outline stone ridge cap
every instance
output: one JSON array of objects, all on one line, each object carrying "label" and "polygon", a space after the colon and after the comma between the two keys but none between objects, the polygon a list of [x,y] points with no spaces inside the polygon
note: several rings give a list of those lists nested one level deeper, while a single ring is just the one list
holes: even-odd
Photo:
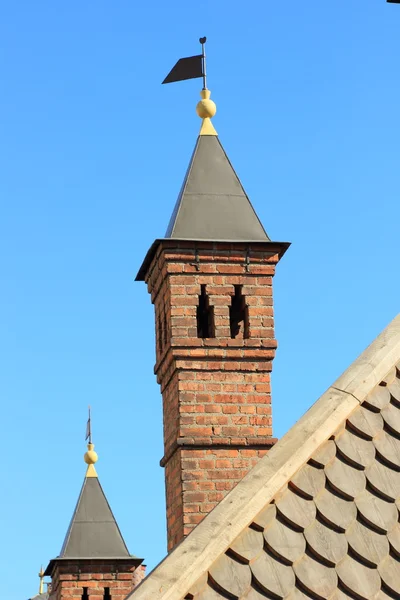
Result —
[{"label": "stone ridge cap", "polygon": [[143,581],[127,598],[139,600],[182,600],[199,578],[253,520],[256,516],[276,495],[300,467],[304,465],[323,442],[327,440],[349,415],[366,397],[400,359],[400,313],[386,328],[283,437],[249,472],[237,485],[204,519]]}]

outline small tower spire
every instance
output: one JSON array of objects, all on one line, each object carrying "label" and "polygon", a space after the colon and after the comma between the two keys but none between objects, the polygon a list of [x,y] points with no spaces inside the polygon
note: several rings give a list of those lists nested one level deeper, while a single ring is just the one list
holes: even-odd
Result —
[{"label": "small tower spire", "polygon": [[40,578],[39,589],[39,595],[44,593],[44,578],[45,574],[42,565],[38,574],[39,578]]},{"label": "small tower spire", "polygon": [[135,571],[141,564],[143,560],[130,554],[100,483],[94,465],[99,460],[91,439],[90,420],[89,418],[86,436],[89,442],[83,459],[88,466],[81,490],[59,555],[50,561],[44,574],[52,579],[51,600],[65,600],[67,596],[73,600],[92,597],[91,588],[95,588],[96,598],[119,600],[126,598],[140,580],[143,568],[134,576]]}]

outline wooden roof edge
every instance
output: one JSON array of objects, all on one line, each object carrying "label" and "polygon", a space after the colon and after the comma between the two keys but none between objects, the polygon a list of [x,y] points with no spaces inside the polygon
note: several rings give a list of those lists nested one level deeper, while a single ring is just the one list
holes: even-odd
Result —
[{"label": "wooden roof edge", "polygon": [[333,434],[336,429],[386,375],[400,359],[400,313],[287,433],[251,470],[244,478],[215,508],[143,581],[128,597],[134,600],[182,600],[199,578],[253,520],[258,513],[269,503],[300,467],[307,462],[316,449]]}]

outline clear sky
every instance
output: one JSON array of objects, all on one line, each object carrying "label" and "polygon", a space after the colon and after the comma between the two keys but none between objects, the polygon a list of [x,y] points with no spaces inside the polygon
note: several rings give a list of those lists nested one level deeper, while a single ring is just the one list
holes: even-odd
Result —
[{"label": "clear sky", "polygon": [[0,562],[3,572],[1,597],[7,600],[24,600],[37,591],[39,566],[58,554],[83,480],[87,404],[91,404],[100,478],[131,552],[144,557],[150,569],[166,554],[163,470],[158,466],[162,453],[162,422],[160,393],[154,377],[154,316],[144,284],[133,280],[151,241],[164,235],[201,123],[194,111],[201,85],[199,79],[163,87],[159,84],[178,58],[199,52],[198,37],[207,34],[209,86],[219,109],[213,123],[271,239],[293,242],[278,268],[275,284],[276,330],[279,346],[273,374],[274,434],[281,436],[389,322],[399,310],[400,286],[399,271],[400,7],[381,0],[322,0],[174,2],[16,0],[2,3],[0,26],[0,212],[1,290],[0,294],[1,494]]}]

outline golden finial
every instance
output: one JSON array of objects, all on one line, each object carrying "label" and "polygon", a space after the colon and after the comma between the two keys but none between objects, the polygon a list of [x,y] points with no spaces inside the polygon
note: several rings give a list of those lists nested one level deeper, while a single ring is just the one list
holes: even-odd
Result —
[{"label": "golden finial", "polygon": [[43,594],[44,592],[44,573],[42,565],[38,574],[38,575],[40,579],[39,590],[39,594]]},{"label": "golden finial", "polygon": [[96,452],[94,450],[94,444],[89,442],[87,446],[88,450],[84,456],[84,460],[86,464],[88,464],[87,472],[86,473],[86,477],[97,477],[97,473],[95,469],[94,465],[98,460],[98,456]]},{"label": "golden finial", "polygon": [[200,131],[200,135],[218,135],[212,123],[211,122],[211,118],[215,115],[217,110],[216,105],[210,98],[211,92],[207,89],[203,89],[200,93],[202,99],[198,103],[196,107],[196,111],[199,117],[203,119],[202,124]]},{"label": "golden finial", "polygon": [[84,456],[84,460],[88,466],[86,473],[86,477],[97,477],[97,473],[95,469],[94,465],[98,460],[98,456],[94,449],[94,444],[92,443],[91,420],[91,410],[89,405],[89,415],[87,423],[86,434],[86,440],[90,440],[87,447],[88,449]]}]

